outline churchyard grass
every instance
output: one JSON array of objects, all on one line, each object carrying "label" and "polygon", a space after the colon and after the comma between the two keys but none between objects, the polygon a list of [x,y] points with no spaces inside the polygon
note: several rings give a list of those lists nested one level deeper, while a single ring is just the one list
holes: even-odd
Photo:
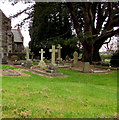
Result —
[{"label": "churchyard grass", "polygon": [[14,70],[15,69],[19,69],[21,67],[14,67],[7,65],[0,65],[0,68],[5,69],[9,69]]},{"label": "churchyard grass", "polygon": [[40,63],[37,62],[33,62],[33,65],[38,65]]},{"label": "churchyard grass", "polygon": [[104,117],[109,118],[113,118],[117,111],[117,73],[115,72],[107,74],[87,74],[81,73],[74,71],[61,69],[61,71],[65,74],[69,76],[67,77],[62,77],[50,78],[42,76],[37,75],[29,72],[24,72],[26,73],[31,75],[32,76],[12,77],[2,77],[2,105],[3,117],[6,118],[99,118]]}]

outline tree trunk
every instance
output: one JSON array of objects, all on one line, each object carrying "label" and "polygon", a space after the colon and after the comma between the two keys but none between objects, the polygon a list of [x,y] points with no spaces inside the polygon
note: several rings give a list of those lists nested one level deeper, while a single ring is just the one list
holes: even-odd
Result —
[{"label": "tree trunk", "polygon": [[99,55],[99,50],[94,50],[93,55],[92,61],[95,62],[100,62],[101,60],[100,53]]},{"label": "tree trunk", "polygon": [[83,42],[83,50],[82,61],[84,62],[88,62],[92,63],[93,53],[93,46],[91,44],[87,43],[86,44],[86,40],[84,44]]},{"label": "tree trunk", "polygon": [[102,46],[103,44],[104,43],[97,40],[94,44],[93,46],[94,48],[93,56],[92,61],[95,62],[101,62],[101,58],[99,52],[99,50]]},{"label": "tree trunk", "polygon": [[100,53],[99,55],[99,50],[101,47],[103,45],[98,43],[97,45],[97,42],[93,44],[91,41],[91,38],[90,41],[87,42],[87,40],[84,40],[86,41],[82,43],[83,47],[83,52],[82,61],[85,62],[91,62],[89,63],[96,62],[100,62],[101,60]]}]

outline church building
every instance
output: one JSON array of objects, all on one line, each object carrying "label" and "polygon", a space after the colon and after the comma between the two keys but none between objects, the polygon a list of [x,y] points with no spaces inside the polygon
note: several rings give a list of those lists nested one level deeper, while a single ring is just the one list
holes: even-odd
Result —
[{"label": "church building", "polygon": [[17,29],[11,29],[11,19],[7,18],[4,13],[3,13],[1,9],[0,10],[0,59],[2,63],[6,63],[8,59],[8,57],[17,53],[22,53],[24,49],[23,42],[23,37],[19,28]]}]

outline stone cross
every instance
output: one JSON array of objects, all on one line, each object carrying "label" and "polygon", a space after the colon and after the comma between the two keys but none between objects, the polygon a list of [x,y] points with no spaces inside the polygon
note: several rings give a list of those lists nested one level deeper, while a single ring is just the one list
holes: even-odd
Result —
[{"label": "stone cross", "polygon": [[45,50],[44,52],[42,48],[41,51],[38,52],[41,53],[41,59],[39,63],[39,66],[42,68],[46,68],[47,65],[46,64],[43,60],[44,56],[43,58],[43,54],[45,53]]},{"label": "stone cross", "polygon": [[55,65],[55,54],[57,51],[57,49],[55,49],[55,45],[52,45],[52,49],[49,49],[49,52],[52,52],[52,59],[51,57],[52,61],[51,63],[54,65]]},{"label": "stone cross", "polygon": [[62,48],[60,44],[59,43],[57,47],[58,49],[58,58],[57,58],[60,62],[62,60],[61,55],[61,50]]},{"label": "stone cross", "polygon": [[44,52],[42,48],[41,51],[38,52],[41,53],[41,61],[43,61],[43,53],[45,53],[45,50]]},{"label": "stone cross", "polygon": [[26,60],[31,60],[29,58],[29,54],[31,50],[31,49],[28,48],[30,47],[26,47]]}]

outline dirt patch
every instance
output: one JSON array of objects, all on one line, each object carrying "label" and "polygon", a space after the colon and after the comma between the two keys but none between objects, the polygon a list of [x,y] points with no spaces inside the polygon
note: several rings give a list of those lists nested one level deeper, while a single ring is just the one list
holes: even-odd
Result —
[{"label": "dirt patch", "polygon": [[25,69],[15,69],[13,70],[21,74],[21,76],[32,76],[30,75],[22,72],[25,71],[29,71]]}]

